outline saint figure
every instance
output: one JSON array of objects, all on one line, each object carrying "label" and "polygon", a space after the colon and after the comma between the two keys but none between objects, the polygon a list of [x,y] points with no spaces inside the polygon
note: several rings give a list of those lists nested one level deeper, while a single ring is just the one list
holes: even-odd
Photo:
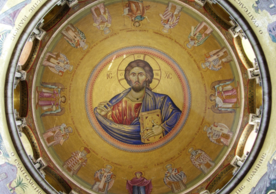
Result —
[{"label": "saint figure", "polygon": [[233,135],[233,131],[232,133],[230,130],[225,124],[221,123],[213,123],[210,127],[206,126],[204,127],[204,131],[208,132],[207,133],[207,135],[211,142],[216,143],[214,144],[224,145],[228,146]]},{"label": "saint figure", "polygon": [[36,103],[37,101],[36,107],[40,107],[44,110],[46,110],[45,112],[41,114],[41,118],[42,117],[49,115],[54,116],[59,116],[65,113],[65,108],[61,107],[61,104],[66,102],[66,97],[60,95],[61,91],[65,90],[64,89],[64,87],[62,84],[58,83],[50,83],[42,82],[41,85],[43,87],[40,91],[38,86],[36,89]]},{"label": "saint figure", "polygon": [[90,150],[88,148],[84,147],[85,148],[81,151],[79,151],[73,152],[71,157],[64,162],[63,167],[72,175],[76,175],[81,168],[82,167],[86,165],[88,159],[87,158],[87,154],[91,153],[90,152]]},{"label": "saint figure", "polygon": [[94,177],[95,182],[93,186],[92,187],[93,190],[100,193],[107,194],[109,189],[113,186],[115,177],[115,176],[112,171],[111,173],[112,166],[108,165],[106,165],[106,167],[95,172]]},{"label": "saint figure", "polygon": [[186,184],[187,178],[185,174],[182,170],[181,168],[172,168],[172,166],[173,165],[169,164],[166,166],[167,170],[165,174],[164,181],[164,183],[171,189],[172,193],[177,193],[185,189],[186,187],[185,182]]},{"label": "saint figure", "polygon": [[204,43],[208,38],[212,32],[213,31],[211,27],[210,27],[204,22],[202,22],[195,27],[195,29],[192,25],[192,29],[190,34],[189,35],[188,40],[189,38],[189,43],[187,43],[187,47],[190,48],[192,48],[194,46],[198,46]]},{"label": "saint figure", "polygon": [[47,130],[43,135],[44,140],[46,141],[47,146],[54,146],[59,144],[62,145],[65,141],[69,139],[69,133],[72,133],[73,131],[71,127],[67,127],[66,124],[63,123],[62,125],[58,126],[52,128]]},{"label": "saint figure", "polygon": [[224,46],[222,49],[220,49],[212,51],[207,55],[206,54],[205,62],[201,64],[202,68],[205,69],[206,67],[211,70],[216,71],[220,70],[223,66],[223,65],[232,61],[231,56],[230,57],[227,50]]},{"label": "saint figure", "polygon": [[60,53],[54,53],[48,52],[45,57],[45,58],[41,64],[49,68],[52,72],[61,76],[68,70],[68,71],[72,71],[73,68],[74,67],[69,64],[69,61],[66,56]]},{"label": "saint figure", "polygon": [[[148,5],[149,6],[144,6],[142,0],[128,0],[128,2],[129,3],[125,4],[124,10],[124,14],[122,15],[128,15],[133,23],[134,21],[134,25],[137,26],[137,25],[140,26],[139,22],[144,20],[145,18],[149,21],[147,16],[145,16],[146,10],[147,10],[151,7]],[[135,23],[139,23],[137,24],[135,24]]]},{"label": "saint figure", "polygon": [[152,185],[151,180],[148,180],[142,176],[144,174],[141,172],[135,172],[135,176],[133,179],[129,180],[127,180],[126,187],[129,193],[130,194],[150,194],[152,190]]},{"label": "saint figure", "polygon": [[91,8],[91,11],[94,22],[93,25],[99,29],[99,30],[103,30],[105,34],[108,34],[110,32],[109,28],[111,25],[111,17],[109,12],[107,8],[106,9],[103,3],[100,4]]},{"label": "saint figure", "polygon": [[190,148],[189,151],[190,155],[191,153],[190,159],[193,165],[204,173],[206,174],[215,164],[209,156],[203,151],[199,149],[195,150],[192,148]]},{"label": "saint figure", "polygon": [[[153,79],[153,70],[149,63],[143,60],[135,60],[128,64],[125,70],[125,79],[131,88],[127,89],[121,93],[115,96],[109,101],[102,102],[94,109],[94,113],[99,123],[108,134],[114,138],[124,143],[140,145],[138,144],[143,144],[142,139],[149,139],[163,134],[162,137],[169,133],[177,123],[181,115],[181,111],[174,103],[168,95],[156,93],[151,91],[150,85]],[[140,127],[140,122],[142,122],[139,118],[139,114],[145,112],[152,113],[149,111],[160,111],[157,115],[160,120],[160,124],[156,124],[155,120],[152,120],[151,128],[149,128],[141,136]]]},{"label": "saint figure", "polygon": [[214,101],[216,103],[211,108],[213,112],[218,113],[231,113],[236,111],[232,108],[235,103],[237,103],[238,99],[238,93],[236,88],[234,88],[230,85],[234,80],[235,79],[230,79],[228,80],[222,80],[216,81],[211,84],[211,90],[212,88],[215,92],[215,94],[211,94],[210,97],[210,101]]},{"label": "saint figure", "polygon": [[84,51],[87,47],[88,47],[86,43],[86,38],[83,32],[81,31],[76,27],[71,24],[70,24],[61,32],[64,37],[64,38],[71,46],[75,48],[79,48],[82,47]]},{"label": "saint figure", "polygon": [[171,2],[169,2],[169,4],[166,9],[164,13],[162,14],[160,14],[161,20],[161,24],[164,26],[163,31],[163,32],[167,33],[169,29],[174,28],[178,23],[181,15],[181,11],[182,7]]}]

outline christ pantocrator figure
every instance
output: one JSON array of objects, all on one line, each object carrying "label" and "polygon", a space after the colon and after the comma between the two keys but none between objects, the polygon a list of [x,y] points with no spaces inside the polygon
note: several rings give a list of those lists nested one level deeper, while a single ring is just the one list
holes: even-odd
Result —
[{"label": "christ pantocrator figure", "polygon": [[[118,140],[125,143],[138,145],[140,144],[144,144],[144,140],[157,136],[161,138],[160,134],[166,135],[172,130],[177,123],[181,115],[181,111],[174,103],[168,95],[156,93],[151,91],[150,85],[154,76],[152,68],[149,63],[143,60],[136,60],[129,63],[125,70],[125,78],[130,87],[121,93],[115,96],[109,101],[101,102],[94,110],[95,116],[102,127],[109,135]],[[140,133],[140,125],[141,120],[139,117],[140,113],[150,112],[156,110],[161,112],[158,115],[163,123],[157,125],[153,118],[152,128],[148,128],[146,133]],[[160,139],[156,138],[156,141]]]}]

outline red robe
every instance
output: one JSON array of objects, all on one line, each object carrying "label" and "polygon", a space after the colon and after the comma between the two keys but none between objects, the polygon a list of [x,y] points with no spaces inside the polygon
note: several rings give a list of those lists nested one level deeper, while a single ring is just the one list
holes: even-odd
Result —
[{"label": "red robe", "polygon": [[152,190],[152,185],[151,180],[147,180],[146,178],[142,177],[139,178],[135,177],[131,180],[127,180],[126,187],[130,194],[134,193],[133,192],[133,186],[145,186],[145,192],[146,194],[150,194]]},{"label": "red robe", "polygon": [[118,124],[122,124],[129,125],[137,118],[138,118],[140,111],[142,103],[143,102],[133,102],[127,98],[123,98],[119,103],[115,104],[112,108],[111,117],[114,122]]}]

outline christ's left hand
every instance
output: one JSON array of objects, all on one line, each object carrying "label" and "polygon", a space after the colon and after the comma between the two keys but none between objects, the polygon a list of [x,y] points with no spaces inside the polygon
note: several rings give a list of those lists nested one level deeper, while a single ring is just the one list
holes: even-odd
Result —
[{"label": "christ's left hand", "polygon": [[163,132],[163,128],[159,125],[154,125],[154,126],[151,130],[150,129],[148,133],[141,137],[144,139],[150,139],[148,138],[153,137],[159,135]]}]

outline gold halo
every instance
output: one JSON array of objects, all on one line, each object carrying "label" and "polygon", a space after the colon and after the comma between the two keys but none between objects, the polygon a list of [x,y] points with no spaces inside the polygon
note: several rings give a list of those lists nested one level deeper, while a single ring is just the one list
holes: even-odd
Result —
[{"label": "gold halo", "polygon": [[92,44],[88,41],[87,40],[86,38],[85,45],[86,43],[87,47],[84,51],[82,47],[76,48],[74,46],[75,52],[82,53],[83,53],[84,56],[89,49],[91,45]]},{"label": "gold halo", "polygon": [[170,164],[171,164],[173,169],[175,166],[174,162],[167,162],[169,163],[165,163],[167,164],[163,166],[163,170],[167,171],[167,170],[166,166]]},{"label": "gold halo", "polygon": [[189,42],[189,40],[185,40],[187,41],[184,41],[184,45],[187,49],[187,51],[193,51],[195,46],[192,46],[192,48],[188,48],[187,45]]},{"label": "gold halo", "polygon": [[125,89],[129,88],[130,87],[125,79],[124,73],[125,75],[125,69],[129,63],[135,60],[140,59],[145,61],[149,63],[151,66],[152,67],[154,76],[153,79],[152,83],[150,85],[153,91],[157,86],[158,86],[161,80],[162,74],[161,68],[157,61],[151,56],[146,54],[141,53],[137,53],[135,54],[131,54],[125,57],[119,64],[117,70],[117,79],[121,86]]},{"label": "gold halo", "polygon": [[[140,21],[131,21],[132,23],[132,27],[137,28],[143,27],[142,26],[142,22]],[[138,23],[139,25],[140,26],[136,26],[133,24]]]},{"label": "gold halo", "polygon": [[67,125],[66,123],[66,127],[69,127],[72,128],[72,133],[68,133],[69,137],[73,135],[74,133],[75,135],[75,129],[74,131],[73,127],[71,127],[71,124]]},{"label": "gold halo", "polygon": [[72,74],[72,73],[74,70],[74,66],[72,65],[70,66],[73,66],[72,71],[66,70],[67,71],[63,73],[65,74]]},{"label": "gold halo", "polygon": [[145,177],[145,171],[141,170],[135,170],[135,172],[134,170],[132,174],[135,176],[136,176],[136,172],[141,172],[143,177]]},{"label": "gold halo", "polygon": [[67,106],[68,98],[66,96],[65,92],[61,92],[60,94],[60,98],[64,96],[66,100],[65,102],[61,102],[61,106],[64,107],[66,104]]},{"label": "gold halo", "polygon": [[204,61],[205,63],[205,60],[201,60],[199,63],[200,69],[202,72],[206,72],[210,69],[208,67],[204,68],[203,69],[201,65]]},{"label": "gold halo", "polygon": [[172,33],[172,32],[171,28],[169,28],[167,33],[163,31],[164,26],[160,27],[159,29],[163,34],[167,34],[171,35]]},{"label": "gold halo", "polygon": [[[91,152],[90,148],[86,147],[88,150],[89,148],[90,153],[87,154],[86,157],[88,160],[91,156]],[[86,146],[81,146],[79,149],[79,151],[83,151],[83,150],[85,147]]]},{"label": "gold halo", "polygon": [[195,145],[191,145],[187,147],[187,151],[185,151],[185,154],[190,157],[191,153],[188,151],[192,148],[194,149],[192,150],[197,150],[197,146]]},{"label": "gold halo", "polygon": [[110,170],[112,173],[114,169],[114,165],[109,164],[111,163],[104,162],[104,164],[103,168],[107,167],[106,166],[106,165],[110,165],[112,168]]},{"label": "gold halo", "polygon": [[113,31],[111,27],[108,27],[110,31],[107,35],[106,33],[105,35],[104,30],[101,30],[101,35],[105,36],[110,35]]}]

